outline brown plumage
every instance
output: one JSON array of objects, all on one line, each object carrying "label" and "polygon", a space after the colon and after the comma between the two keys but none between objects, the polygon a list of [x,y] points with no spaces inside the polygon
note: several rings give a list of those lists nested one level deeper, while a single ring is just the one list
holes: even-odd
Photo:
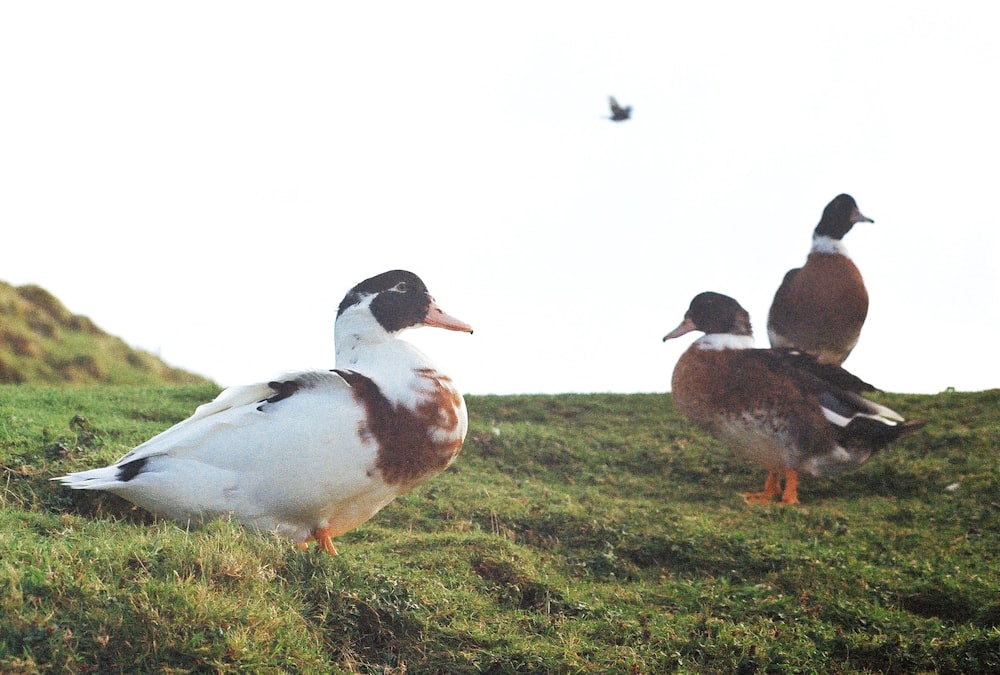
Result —
[{"label": "brown plumage", "polygon": [[919,429],[925,422],[905,422],[895,411],[863,398],[860,393],[875,388],[837,366],[820,363],[815,357],[792,349],[754,349],[749,315],[733,298],[712,292],[696,295],[681,324],[663,339],[671,339],[695,330],[706,332],[679,358],[672,377],[672,394],[675,405],[688,420],[731,445],[734,449],[769,472],[763,491],[743,494],[749,503],[764,503],[780,496],[782,504],[798,504],[797,487],[799,472],[822,476],[865,464],[873,454],[896,439]]},{"label": "brown plumage", "polygon": [[843,363],[856,345],[868,312],[869,298],[860,272],[848,255],[840,239],[858,222],[875,222],[860,213],[855,201],[850,195],[841,194],[828,204],[814,232],[812,247],[804,267],[788,271],[775,295],[768,318],[767,328],[771,346],[799,349],[815,355],[820,362],[838,365]]},{"label": "brown plumage", "polygon": [[424,400],[413,409],[395,405],[387,399],[372,379],[354,371],[334,370],[349,384],[353,395],[366,411],[365,423],[357,431],[364,441],[374,443],[378,449],[374,464],[385,482],[408,490],[446,469],[461,451],[463,439],[453,431],[460,427],[464,403],[449,377],[433,369],[425,368],[414,371],[423,381]]}]

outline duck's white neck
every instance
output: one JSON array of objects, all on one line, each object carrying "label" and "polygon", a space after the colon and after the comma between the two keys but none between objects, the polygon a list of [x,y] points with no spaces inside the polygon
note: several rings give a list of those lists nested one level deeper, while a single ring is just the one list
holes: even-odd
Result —
[{"label": "duck's white neck", "polygon": [[706,334],[694,342],[698,349],[709,350],[744,349],[751,349],[755,347],[753,335],[716,334]]},{"label": "duck's white neck", "polygon": [[395,380],[407,381],[416,369],[432,367],[431,361],[418,349],[405,340],[398,339],[401,331],[387,332],[368,310],[351,307],[337,319],[333,340],[337,356],[336,367],[356,371],[372,378],[379,386],[392,388]]},{"label": "duck's white neck", "polygon": [[[337,318],[335,328],[336,369],[349,370],[365,376],[377,387],[378,392],[394,409],[401,406],[413,411],[427,405],[437,405],[437,401],[443,397],[447,401],[459,400],[458,409],[461,416],[465,415],[461,398],[447,377],[437,373],[433,363],[414,345],[399,338],[404,329],[390,333],[380,324],[370,310],[371,297],[345,309]],[[464,438],[464,421],[460,431]]]},{"label": "duck's white neck", "polygon": [[350,307],[337,320],[335,330],[336,368],[356,371],[370,378],[378,387],[381,393],[394,405],[403,405],[413,410],[426,397],[430,381],[420,375],[421,371],[433,368],[433,364],[423,353],[410,343],[399,338],[400,331],[389,333],[381,326],[370,312],[362,308]]},{"label": "duck's white neck", "polygon": [[380,347],[389,343],[397,342],[394,335],[387,332],[366,307],[356,306],[347,309],[336,321],[334,338],[337,367],[349,368],[360,360],[364,358],[364,354],[373,351],[378,351]]},{"label": "duck's white neck", "polygon": [[818,235],[814,234],[810,251],[812,253],[837,254],[849,257],[847,249],[842,240],[829,237],[825,235]]}]

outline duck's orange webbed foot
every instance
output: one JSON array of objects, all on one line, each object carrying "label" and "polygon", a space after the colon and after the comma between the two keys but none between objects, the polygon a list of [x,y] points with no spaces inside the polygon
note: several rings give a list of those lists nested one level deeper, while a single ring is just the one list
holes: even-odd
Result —
[{"label": "duck's orange webbed foot", "polygon": [[757,492],[740,493],[747,504],[768,504],[780,495],[781,495],[780,476],[777,472],[769,472],[763,491]]}]

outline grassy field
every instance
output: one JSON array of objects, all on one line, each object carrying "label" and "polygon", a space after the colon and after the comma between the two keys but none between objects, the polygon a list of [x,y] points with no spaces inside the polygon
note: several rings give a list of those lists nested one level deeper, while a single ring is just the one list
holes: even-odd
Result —
[{"label": "grassy field", "polygon": [[452,469],[339,540],[339,557],[297,552],[285,541],[222,521],[190,533],[170,523],[156,522],[113,497],[62,490],[49,477],[112,461],[132,446],[185,416],[216,392],[209,387],[0,387],[0,672],[87,672],[642,673],[681,672],[768,673],[805,672],[1000,672],[1000,391],[880,396],[906,416],[931,420],[925,430],[890,449],[856,472],[833,479],[802,479],[799,507],[745,507],[736,493],[761,488],[765,473],[744,463],[682,421],[667,395],[601,395],[468,397],[472,425],[465,451]]}]

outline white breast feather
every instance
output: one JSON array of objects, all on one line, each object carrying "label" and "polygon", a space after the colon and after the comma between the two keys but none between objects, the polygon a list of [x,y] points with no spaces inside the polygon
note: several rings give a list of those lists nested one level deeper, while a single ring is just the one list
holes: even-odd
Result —
[{"label": "white breast feather", "polygon": [[755,345],[753,336],[744,335],[724,334],[714,333],[712,334],[707,334],[699,338],[695,343],[699,349],[710,350],[743,349],[752,349]]},{"label": "white breast feather", "polygon": [[829,254],[837,254],[849,257],[847,249],[842,240],[823,235],[814,235],[812,242],[811,252]]}]

